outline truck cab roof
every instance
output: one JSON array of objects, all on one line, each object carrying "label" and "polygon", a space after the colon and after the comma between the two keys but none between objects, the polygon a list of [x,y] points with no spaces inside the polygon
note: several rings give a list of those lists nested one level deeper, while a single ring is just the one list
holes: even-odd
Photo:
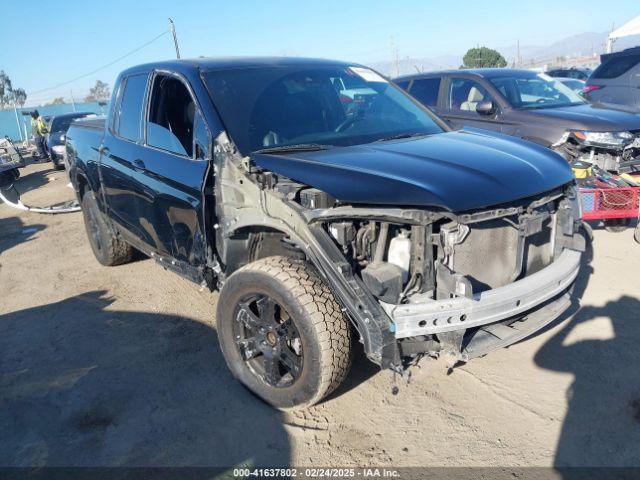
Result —
[{"label": "truck cab roof", "polygon": [[142,71],[147,71],[155,69],[165,69],[177,71],[181,71],[197,69],[210,71],[214,70],[284,66],[318,66],[325,65],[348,66],[359,66],[355,63],[334,60],[297,57],[201,57],[200,58],[173,60],[161,61],[144,64],[133,67],[123,71],[121,75],[125,75]]},{"label": "truck cab roof", "polygon": [[441,76],[454,75],[458,76],[463,75],[471,75],[487,79],[513,75],[532,76],[536,76],[539,72],[523,69],[501,68],[477,68],[475,69],[454,69],[434,71],[409,74],[397,77],[392,80],[395,82],[410,80],[415,78],[419,78],[435,76]]}]

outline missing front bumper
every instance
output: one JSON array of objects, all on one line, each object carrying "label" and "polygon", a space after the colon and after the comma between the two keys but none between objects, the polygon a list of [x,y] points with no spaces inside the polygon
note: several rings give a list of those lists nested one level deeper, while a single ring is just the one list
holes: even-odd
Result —
[{"label": "missing front bumper", "polygon": [[[581,252],[565,249],[556,261],[545,268],[523,279],[502,287],[476,294],[473,299],[465,298],[456,298],[413,304],[383,305],[395,325],[395,337],[399,339],[467,329],[497,322],[531,310],[568,290],[576,279],[580,268]],[[544,312],[548,305],[540,310]],[[559,311],[554,318],[563,312]]]}]

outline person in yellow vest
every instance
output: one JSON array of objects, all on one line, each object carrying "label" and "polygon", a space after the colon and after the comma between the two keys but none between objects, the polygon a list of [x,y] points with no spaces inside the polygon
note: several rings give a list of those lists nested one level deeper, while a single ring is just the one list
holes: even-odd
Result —
[{"label": "person in yellow vest", "polygon": [[46,148],[46,136],[48,132],[45,121],[44,120],[37,110],[31,111],[31,127],[32,135],[35,141],[36,146],[39,159],[47,159],[48,156]]}]

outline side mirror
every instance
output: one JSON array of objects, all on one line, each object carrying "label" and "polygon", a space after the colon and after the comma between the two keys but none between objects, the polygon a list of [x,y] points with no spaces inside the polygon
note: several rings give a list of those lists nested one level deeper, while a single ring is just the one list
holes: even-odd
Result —
[{"label": "side mirror", "polygon": [[488,100],[480,102],[476,105],[476,111],[478,114],[487,116],[493,114],[497,111],[497,107],[492,100]]}]

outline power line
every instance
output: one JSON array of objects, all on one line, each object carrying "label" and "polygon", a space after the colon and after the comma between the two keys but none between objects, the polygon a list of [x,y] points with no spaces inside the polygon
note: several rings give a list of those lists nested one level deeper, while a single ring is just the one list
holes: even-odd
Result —
[{"label": "power line", "polygon": [[85,74],[79,76],[73,79],[63,82],[51,87],[49,87],[32,92],[29,92],[28,95],[33,95],[47,91],[56,89],[92,75],[104,69],[109,67],[122,60],[136,53],[157,40],[171,31],[167,30],[161,33],[152,39],[143,44],[118,58],[102,66],[97,68],[92,71]]}]

